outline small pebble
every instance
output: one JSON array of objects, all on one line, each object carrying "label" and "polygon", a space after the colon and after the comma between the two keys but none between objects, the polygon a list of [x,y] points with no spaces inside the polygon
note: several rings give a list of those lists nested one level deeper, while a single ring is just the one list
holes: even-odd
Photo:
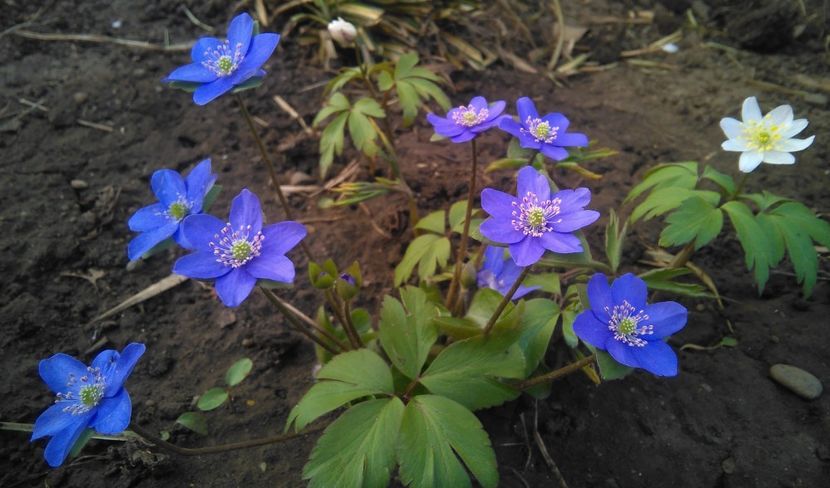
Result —
[{"label": "small pebble", "polygon": [[736,464],[734,460],[730,457],[722,461],[722,469],[725,474],[732,474],[734,473],[736,468]]},{"label": "small pebble", "polygon": [[290,185],[302,185],[311,184],[317,181],[311,176],[306,173],[299,171],[295,171],[291,176],[289,181]]},{"label": "small pebble", "polygon": [[231,327],[230,326],[236,323],[237,319],[235,313],[225,307],[220,313],[217,320],[220,327],[221,328]]},{"label": "small pebble", "polygon": [[822,384],[815,376],[808,372],[794,366],[783,364],[775,364],[770,369],[770,376],[778,383],[805,399],[810,400],[818,398],[821,394],[823,390]]},{"label": "small pebble", "polygon": [[247,338],[246,338],[242,340],[242,346],[247,348],[252,347],[253,347],[255,343],[253,339]]},{"label": "small pebble", "polygon": [[80,190],[87,189],[89,186],[87,182],[83,180],[79,179],[74,179],[70,181],[70,185],[73,189],[78,190]]},{"label": "small pebble", "polygon": [[76,104],[83,104],[88,98],[88,94],[80,91],[73,94],[73,99]]}]

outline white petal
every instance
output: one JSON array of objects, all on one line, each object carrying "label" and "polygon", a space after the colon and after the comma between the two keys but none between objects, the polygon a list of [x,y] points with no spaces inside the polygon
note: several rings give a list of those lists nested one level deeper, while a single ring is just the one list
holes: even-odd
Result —
[{"label": "white petal", "polygon": [[783,125],[788,126],[792,123],[793,119],[793,112],[791,106],[787,105],[781,105],[770,111],[767,115],[771,120],[772,123],[779,126]]},{"label": "white petal", "polygon": [[771,164],[782,165],[790,165],[795,163],[795,159],[793,155],[788,152],[772,151],[766,151],[763,155],[763,162]]},{"label": "white petal", "polygon": [[802,131],[807,127],[808,123],[808,119],[797,119],[792,121],[791,125],[785,130],[780,134],[784,138],[790,138],[796,135]]},{"label": "white petal", "polygon": [[751,172],[760,165],[763,159],[763,153],[755,151],[749,151],[741,154],[739,161],[739,168],[741,172],[747,173]]},{"label": "white petal", "polygon": [[744,127],[742,123],[736,119],[727,117],[720,120],[720,126],[727,138],[732,139],[738,138],[742,135]]},{"label": "white petal", "polygon": [[722,149],[726,151],[742,152],[749,151],[750,149],[745,140],[741,138],[733,138],[735,139],[730,139],[722,143]]},{"label": "white petal", "polygon": [[755,97],[749,97],[744,100],[742,108],[742,119],[744,123],[754,121],[760,121],[762,118],[762,114],[759,106]]},{"label": "white petal", "polygon": [[815,136],[811,136],[805,139],[795,139],[793,138],[780,141],[774,146],[777,151],[791,152],[803,150],[810,146],[814,140]]}]

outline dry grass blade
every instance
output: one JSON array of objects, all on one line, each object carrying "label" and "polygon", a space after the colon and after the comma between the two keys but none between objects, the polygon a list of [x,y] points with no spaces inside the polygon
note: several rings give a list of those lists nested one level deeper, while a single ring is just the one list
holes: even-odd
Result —
[{"label": "dry grass blade", "polygon": [[302,127],[305,133],[310,136],[314,136],[314,130],[308,126],[304,119],[298,113],[285,99],[278,95],[273,97],[273,101],[285,112]]},{"label": "dry grass blade", "polygon": [[128,298],[109,310],[91,320],[90,324],[95,323],[99,321],[112,316],[162,293],[179,285],[188,280],[188,278],[184,276],[176,274],[172,274],[144,289],[132,296]]},{"label": "dry grass blade", "polygon": [[72,42],[81,42],[113,44],[138,49],[157,51],[172,52],[189,51],[192,47],[194,42],[181,43],[166,45],[155,44],[144,41],[139,41],[92,34],[71,34],[41,33],[25,30],[15,30],[10,34],[29,39],[45,41]]},{"label": "dry grass blade", "polygon": [[547,68],[549,71],[554,70],[560,58],[565,38],[565,32],[564,17],[559,0],[552,0],[551,5],[552,10],[557,22],[557,40],[550,60],[548,63]]}]

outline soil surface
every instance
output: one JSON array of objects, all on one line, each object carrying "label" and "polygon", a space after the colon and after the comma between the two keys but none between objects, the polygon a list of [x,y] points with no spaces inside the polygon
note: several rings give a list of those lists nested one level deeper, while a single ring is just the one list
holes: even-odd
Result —
[{"label": "soil surface", "polygon": [[[179,251],[169,250],[127,271],[128,216],[152,200],[148,180],[154,170],[165,167],[183,171],[209,156],[225,189],[213,210],[224,215],[231,197],[246,185],[261,196],[271,221],[283,218],[266,182],[267,173],[232,96],[196,108],[186,94],[162,87],[158,80],[189,57],[186,52],[157,52],[97,43],[48,42],[21,38],[5,30],[40,14],[26,28],[42,32],[90,33],[157,42],[186,42],[204,34],[172,0],[27,2],[8,0],[0,24],[0,199],[0,371],[0,421],[32,422],[53,399],[37,375],[37,361],[60,351],[88,360],[101,348],[120,348],[132,340],[147,343],[147,351],[128,383],[135,420],[149,429],[171,432],[171,441],[184,446],[203,446],[281,432],[288,412],[312,383],[313,347],[288,329],[259,294],[234,311],[223,307],[207,287],[191,281],[100,323],[90,324],[92,318],[166,275]],[[804,300],[787,263],[777,270],[760,298],[752,285],[736,238],[726,233],[693,259],[714,278],[727,302],[722,311],[712,301],[680,299],[690,310],[689,326],[670,341],[673,346],[716,344],[725,336],[737,338],[737,347],[679,351],[681,374],[671,380],[640,373],[595,387],[583,374],[555,383],[550,398],[538,402],[525,398],[480,414],[496,446],[503,487],[560,486],[535,444],[535,429],[570,487],[821,487],[830,481],[830,394],[808,403],[771,381],[769,366],[782,362],[802,367],[830,386],[830,296],[826,262],[812,298]],[[562,1],[567,21],[590,29],[573,50],[614,67],[568,78],[563,86],[497,62],[483,74],[469,70],[451,72],[453,102],[462,103],[475,94],[511,101],[525,95],[534,97],[541,110],[565,112],[573,127],[620,154],[585,166],[604,178],[593,182],[556,170],[560,187],[589,186],[595,195],[591,206],[606,214],[654,163],[698,159],[735,176],[738,155],[721,151],[720,117],[738,114],[744,97],[756,94],[765,110],[790,102],[818,139],[791,167],[764,166],[751,175],[747,186],[798,198],[820,212],[829,212],[827,134],[830,124],[826,101],[760,85],[758,81],[823,95],[795,81],[799,75],[828,82],[821,2],[805,2],[807,11],[760,17],[756,23],[734,22],[739,12],[767,8],[770,2],[630,1]],[[304,486],[300,473],[316,436],[261,448],[204,457],[174,457],[139,444],[91,441],[81,456],[53,471],[43,461],[44,442],[30,443],[23,432],[0,432],[0,486],[135,487],[171,486]],[[294,194],[290,201],[311,230],[308,240],[316,256],[329,256],[343,267],[357,258],[365,271],[364,306],[374,310],[383,294],[392,293],[392,270],[402,254],[407,233],[405,205],[395,197],[372,201],[363,209],[320,210],[308,195]],[[309,62],[311,51],[287,37],[269,63],[264,86],[244,94],[286,181],[297,171],[317,175],[317,143],[270,99],[279,93],[309,122],[320,106],[327,72]],[[395,120],[403,169],[423,212],[444,207],[466,195],[468,147],[429,142],[431,131],[422,118],[409,130]],[[233,402],[208,414],[209,435],[204,438],[175,425],[178,415],[192,408],[193,397],[221,382],[225,369],[242,356],[254,359],[254,372],[235,390]],[[621,51],[641,48],[682,26],[690,5],[700,28],[687,31],[676,54],[656,53],[635,58],[653,63],[627,62]],[[635,225],[625,251],[623,271],[643,270],[642,253],[657,237],[659,225]],[[234,11],[231,2],[185,2],[199,19],[221,31]],[[280,292],[309,314],[320,304],[304,277],[304,257],[293,253],[300,270],[297,286]],[[484,162],[504,156],[508,137],[491,132],[479,144]],[[511,190],[511,171],[480,174],[483,184]],[[620,22],[632,10],[655,11],[653,23]],[[561,341],[554,344],[547,363],[554,366],[570,360]],[[587,233],[596,250],[601,249],[604,219]],[[772,45],[758,42],[751,29],[785,37]],[[346,157],[332,168],[335,175],[350,161]],[[549,29],[537,27],[541,40],[550,37]]]}]

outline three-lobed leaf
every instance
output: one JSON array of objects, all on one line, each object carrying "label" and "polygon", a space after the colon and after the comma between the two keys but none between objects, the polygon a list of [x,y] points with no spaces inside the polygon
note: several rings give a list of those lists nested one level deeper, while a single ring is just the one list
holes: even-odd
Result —
[{"label": "three-lobed leaf", "polygon": [[660,234],[659,245],[666,247],[676,245],[683,245],[693,241],[695,250],[699,249],[713,240],[720,233],[723,223],[723,214],[721,210],[708,201],[698,196],[692,196],[681,203],[677,210],[666,218],[667,225]]},{"label": "three-lobed leaf", "polygon": [[387,355],[398,370],[412,380],[418,376],[427,358],[430,349],[437,338],[437,331],[431,320],[437,313],[436,307],[428,301],[425,291],[415,287],[407,287],[401,290],[403,304],[390,296],[386,296],[382,305],[379,329],[379,338],[382,346]]},{"label": "three-lobed leaf", "polygon": [[743,249],[747,268],[754,271],[755,280],[759,287],[759,291],[763,289],[768,279],[770,263],[774,252],[773,248],[766,238],[766,234],[756,220],[751,210],[744,203],[737,201],[726,202],[721,208],[729,217]]}]

